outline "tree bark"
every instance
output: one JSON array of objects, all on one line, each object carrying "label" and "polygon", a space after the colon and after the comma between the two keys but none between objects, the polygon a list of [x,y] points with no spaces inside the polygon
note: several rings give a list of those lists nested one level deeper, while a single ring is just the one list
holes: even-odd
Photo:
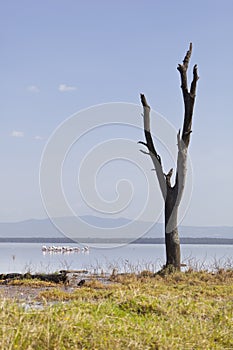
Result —
[{"label": "tree bark", "polygon": [[178,206],[173,204],[176,202],[176,194],[172,188],[169,188],[167,194],[165,202],[165,234],[166,256],[166,267],[172,265],[175,269],[180,270],[181,257],[180,250],[180,243],[177,225],[178,213]]},{"label": "tree bark", "polygon": [[146,143],[141,141],[139,143],[147,147],[148,153],[142,150],[141,151],[149,155],[152,160],[165,204],[165,233],[166,255],[166,267],[173,266],[176,270],[180,270],[181,262],[180,243],[177,224],[178,216],[178,211],[184,190],[187,167],[187,155],[191,132],[192,124],[192,119],[195,100],[197,80],[199,79],[197,72],[197,65],[194,66],[193,71],[193,78],[189,92],[187,82],[187,71],[192,51],[192,43],[190,43],[189,49],[186,54],[182,64],[179,64],[177,68],[180,73],[181,81],[181,86],[184,104],[184,117],[182,135],[180,137],[180,130],[178,131],[177,138],[178,153],[177,158],[176,176],[174,186],[171,185],[171,179],[173,172],[171,168],[167,174],[164,174],[161,157],[157,152],[152,139],[150,128],[150,107],[147,102],[146,97],[142,94],[140,95],[143,108],[144,128]]}]

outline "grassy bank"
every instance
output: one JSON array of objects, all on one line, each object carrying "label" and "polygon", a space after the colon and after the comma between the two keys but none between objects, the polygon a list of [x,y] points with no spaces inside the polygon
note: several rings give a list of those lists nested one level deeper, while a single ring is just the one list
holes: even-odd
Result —
[{"label": "grassy bank", "polygon": [[38,309],[33,307],[29,309],[20,304],[8,299],[1,299],[0,310],[0,349],[15,349],[65,349],[165,349],[233,349],[233,271],[225,271],[221,270],[214,274],[190,271],[185,273],[177,273],[166,276],[151,276],[148,272],[137,276],[133,274],[116,276],[112,282],[105,284],[94,280],[89,282],[80,288],[75,288],[72,292],[66,291],[60,287],[50,287],[39,294],[38,298],[42,303],[42,307]]}]

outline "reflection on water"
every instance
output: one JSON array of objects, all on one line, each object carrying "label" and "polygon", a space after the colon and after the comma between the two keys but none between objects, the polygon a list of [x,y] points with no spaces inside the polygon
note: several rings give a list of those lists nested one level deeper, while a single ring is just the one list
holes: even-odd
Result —
[{"label": "reflection on water", "polygon": [[[65,269],[87,269],[96,272],[101,271],[110,272],[115,268],[122,272],[128,272],[132,271],[137,272],[145,269],[149,269],[155,271],[161,268],[165,262],[165,246],[161,244],[132,244],[113,248],[110,243],[108,248],[97,248],[91,247],[86,251],[79,246],[80,250],[75,251],[76,244],[64,245],[65,249],[56,249],[49,251],[42,251],[42,245],[38,243],[0,243],[0,273],[18,272],[23,273],[28,271],[33,272],[44,272],[48,273]],[[182,257],[182,262],[197,268],[209,268],[218,265],[226,266],[226,264],[233,266],[232,245],[181,245]]]}]

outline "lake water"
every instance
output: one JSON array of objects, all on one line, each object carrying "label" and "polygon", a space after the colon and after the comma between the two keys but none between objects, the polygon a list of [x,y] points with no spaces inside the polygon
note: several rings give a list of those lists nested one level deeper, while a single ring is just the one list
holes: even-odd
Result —
[{"label": "lake water", "polygon": [[[115,248],[111,245],[107,248],[103,249],[90,247],[89,252],[51,253],[42,253],[42,244],[38,243],[0,243],[0,273],[18,272],[23,273],[28,271],[35,272],[53,272],[62,269],[87,269],[93,272],[98,271],[111,272],[114,267],[117,267],[119,271],[123,272],[136,271],[147,269],[158,270],[165,262],[165,246],[161,244],[132,244]],[[182,257],[182,262],[189,264],[197,268],[213,268],[217,264],[226,267],[226,264],[233,266],[233,245],[181,245]]]}]

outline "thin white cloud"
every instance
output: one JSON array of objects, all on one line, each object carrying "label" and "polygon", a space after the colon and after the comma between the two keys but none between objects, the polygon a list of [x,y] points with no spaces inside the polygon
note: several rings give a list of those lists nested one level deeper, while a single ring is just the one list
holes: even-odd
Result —
[{"label": "thin white cloud", "polygon": [[38,93],[40,90],[36,85],[31,85],[27,87],[27,90],[30,92],[34,93]]},{"label": "thin white cloud", "polygon": [[20,131],[12,131],[12,133],[10,134],[12,137],[16,137],[20,138],[24,137],[24,132]]},{"label": "thin white cloud", "polygon": [[65,84],[60,84],[58,88],[58,89],[60,92],[75,91],[77,88],[74,86],[69,86]]},{"label": "thin white cloud", "polygon": [[43,137],[39,135],[37,135],[33,138],[36,140],[43,140]]}]

